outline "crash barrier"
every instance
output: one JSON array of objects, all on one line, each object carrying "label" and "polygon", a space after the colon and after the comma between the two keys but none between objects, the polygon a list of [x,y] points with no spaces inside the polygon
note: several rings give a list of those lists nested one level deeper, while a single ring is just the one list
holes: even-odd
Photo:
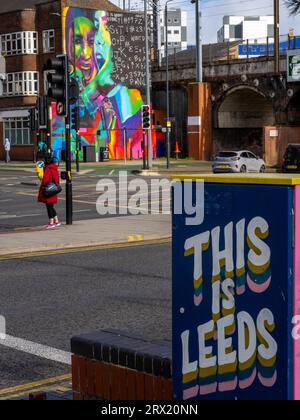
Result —
[{"label": "crash barrier", "polygon": [[75,337],[71,340],[72,362],[72,376],[73,396],[74,400],[168,400],[172,400],[171,357],[171,341],[151,341],[124,333],[116,331],[100,331]]},{"label": "crash barrier", "polygon": [[[183,197],[191,188],[197,210],[197,220],[193,223],[190,209],[186,214],[179,195],[174,196],[173,237],[173,391],[175,399],[218,400],[230,399],[271,400],[300,400],[300,179],[289,176],[275,176],[271,175],[247,176],[232,175],[216,176],[212,175],[200,178],[183,176],[175,183],[174,191],[182,190]],[[179,207],[183,207],[183,213],[174,214]]]}]

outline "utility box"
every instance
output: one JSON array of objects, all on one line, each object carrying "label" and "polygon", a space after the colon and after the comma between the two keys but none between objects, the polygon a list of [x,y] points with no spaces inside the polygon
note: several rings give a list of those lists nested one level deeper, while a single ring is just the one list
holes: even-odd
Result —
[{"label": "utility box", "polygon": [[96,162],[96,153],[95,146],[83,146],[83,161],[86,162]]},{"label": "utility box", "polygon": [[101,147],[100,149],[100,153],[99,158],[100,162],[108,162],[110,160],[109,153],[109,149],[106,147]]},{"label": "utility box", "polygon": [[[244,176],[234,175],[216,176],[212,175],[201,178],[181,177],[175,182],[173,201],[173,398],[177,400],[300,400],[300,180],[287,176]],[[193,222],[191,208],[198,209]]]}]

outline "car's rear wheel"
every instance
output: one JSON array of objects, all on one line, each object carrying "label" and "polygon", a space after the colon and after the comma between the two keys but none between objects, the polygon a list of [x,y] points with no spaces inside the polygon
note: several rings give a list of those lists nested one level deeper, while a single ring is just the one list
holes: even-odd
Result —
[{"label": "car's rear wheel", "polygon": [[263,164],[260,169],[260,173],[265,173],[266,169],[266,168]]},{"label": "car's rear wheel", "polygon": [[243,165],[240,170],[241,173],[247,173],[247,167],[244,165]]}]

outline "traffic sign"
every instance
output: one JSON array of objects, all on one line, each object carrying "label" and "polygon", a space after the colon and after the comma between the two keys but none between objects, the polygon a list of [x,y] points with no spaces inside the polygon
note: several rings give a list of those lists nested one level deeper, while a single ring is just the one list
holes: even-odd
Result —
[{"label": "traffic sign", "polygon": [[58,102],[56,107],[57,113],[57,115],[62,116],[64,115],[64,109],[65,111],[64,104],[62,102]]},{"label": "traffic sign", "polygon": [[287,76],[288,82],[292,83],[293,82],[300,82],[300,49],[296,49],[298,50],[289,50],[287,53],[287,58],[288,62],[287,67]]}]

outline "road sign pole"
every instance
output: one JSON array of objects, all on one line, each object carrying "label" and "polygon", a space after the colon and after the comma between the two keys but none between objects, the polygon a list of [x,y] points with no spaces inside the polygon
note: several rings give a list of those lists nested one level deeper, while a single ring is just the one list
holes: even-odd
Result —
[{"label": "road sign pole", "polygon": [[72,177],[71,156],[71,152],[70,129],[70,121],[69,112],[66,118],[66,175],[67,173],[66,182],[66,224],[68,225],[72,225],[73,223],[73,202],[72,181]]},{"label": "road sign pole", "polygon": [[76,172],[79,173],[80,171],[79,153],[79,135],[77,131],[76,134]]},{"label": "road sign pole", "polygon": [[[144,8],[145,30],[145,48],[146,60],[145,64],[146,68],[146,89],[147,103],[151,108],[151,85],[150,68],[149,41],[149,37],[148,10],[148,4],[146,0],[144,0]],[[148,141],[148,169],[152,168],[153,161],[152,148],[153,150],[152,139],[152,133],[151,124],[147,131]]]}]

